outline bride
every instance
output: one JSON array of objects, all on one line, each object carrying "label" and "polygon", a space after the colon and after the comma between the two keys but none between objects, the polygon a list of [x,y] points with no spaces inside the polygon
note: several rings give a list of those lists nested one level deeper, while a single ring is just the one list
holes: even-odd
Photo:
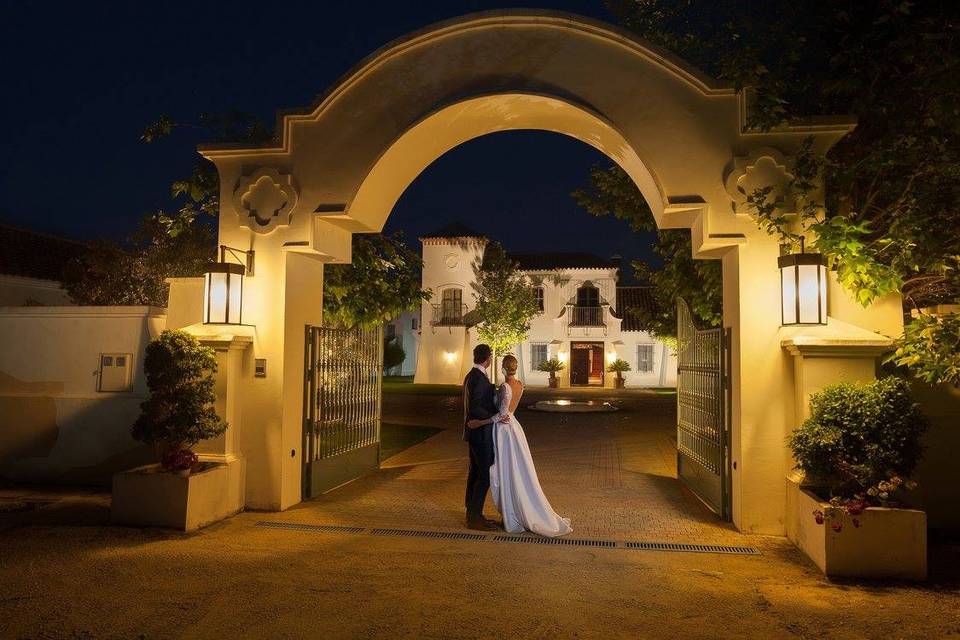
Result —
[{"label": "bride", "polygon": [[572,531],[569,519],[559,516],[552,508],[541,488],[524,431],[514,414],[523,393],[523,385],[516,377],[518,361],[512,354],[503,358],[502,368],[506,381],[499,389],[499,405],[500,415],[509,416],[507,421],[496,423],[494,427],[495,460],[490,469],[491,492],[496,507],[503,517],[503,526],[507,532],[517,533],[527,530],[540,535],[550,537],[562,536]]}]

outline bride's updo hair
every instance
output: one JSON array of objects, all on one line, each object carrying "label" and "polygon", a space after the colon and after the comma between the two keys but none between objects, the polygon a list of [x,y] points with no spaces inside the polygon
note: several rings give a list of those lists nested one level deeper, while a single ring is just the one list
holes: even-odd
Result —
[{"label": "bride's updo hair", "polygon": [[515,375],[517,371],[518,367],[518,361],[516,357],[512,355],[508,354],[503,358],[502,363],[503,368],[507,373],[511,375]]}]

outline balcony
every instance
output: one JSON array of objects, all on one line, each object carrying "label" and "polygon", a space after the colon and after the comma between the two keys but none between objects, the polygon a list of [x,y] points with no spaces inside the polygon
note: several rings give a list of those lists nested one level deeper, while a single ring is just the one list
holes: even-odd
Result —
[{"label": "balcony", "polygon": [[465,317],[467,312],[467,308],[465,304],[461,304],[445,302],[441,304],[433,304],[432,325],[437,326],[466,326]]},{"label": "balcony", "polygon": [[567,326],[574,327],[600,327],[605,326],[604,320],[603,307],[597,306],[570,306],[568,309],[570,313],[570,320]]}]

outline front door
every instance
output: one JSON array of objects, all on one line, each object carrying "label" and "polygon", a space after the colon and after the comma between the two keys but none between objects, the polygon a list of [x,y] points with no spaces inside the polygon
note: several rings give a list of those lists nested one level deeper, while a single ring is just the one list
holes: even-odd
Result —
[{"label": "front door", "polygon": [[585,343],[572,343],[571,350],[570,380],[572,386],[585,386],[589,385],[602,386],[603,382],[603,356],[604,348],[603,343]]}]

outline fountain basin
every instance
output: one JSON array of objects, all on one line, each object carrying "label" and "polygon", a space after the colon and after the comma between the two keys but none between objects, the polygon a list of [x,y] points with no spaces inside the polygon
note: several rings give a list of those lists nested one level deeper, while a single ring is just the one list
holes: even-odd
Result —
[{"label": "fountain basin", "polygon": [[611,403],[601,400],[561,400],[542,400],[528,406],[529,409],[547,412],[574,413],[613,412],[619,409]]}]

